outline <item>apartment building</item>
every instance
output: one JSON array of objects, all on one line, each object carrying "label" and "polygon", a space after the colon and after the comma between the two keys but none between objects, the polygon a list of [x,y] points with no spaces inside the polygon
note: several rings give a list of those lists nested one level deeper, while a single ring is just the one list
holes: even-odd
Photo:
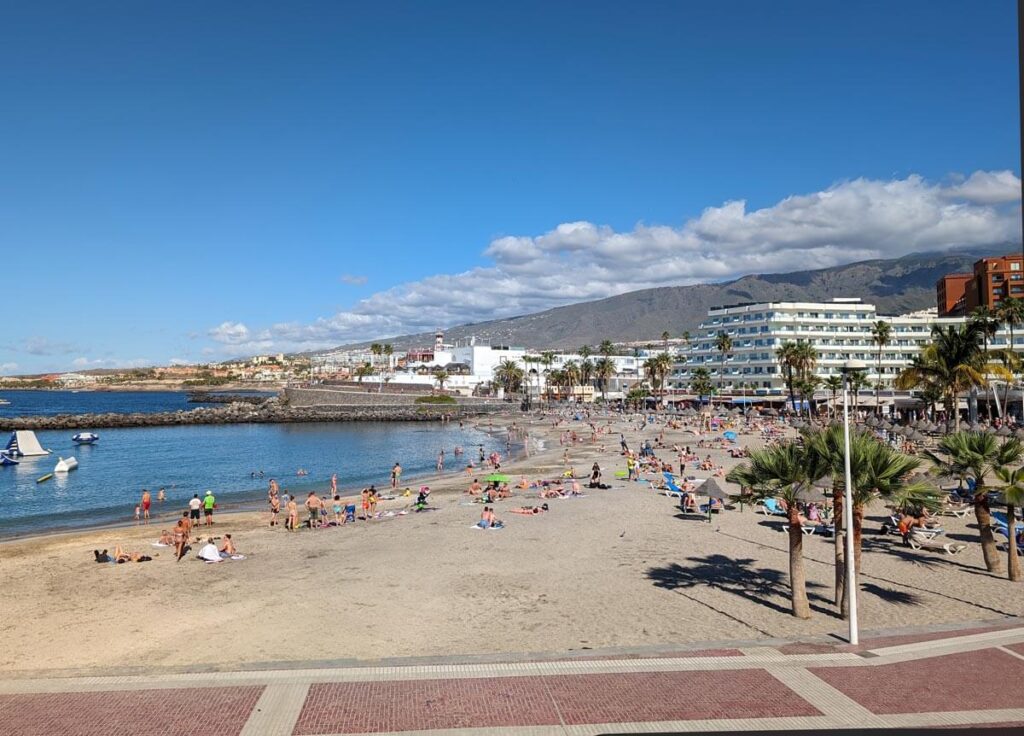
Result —
[{"label": "apartment building", "polygon": [[[889,383],[906,367],[928,342],[932,324],[963,324],[964,318],[939,318],[935,309],[899,316],[881,316],[873,305],[864,303],[858,298],[837,298],[829,302],[777,302],[729,305],[710,309],[692,341],[684,360],[677,361],[669,383],[671,388],[687,389],[695,368],[704,367],[710,374],[713,385],[727,393],[744,390],[766,395],[785,392],[784,374],[775,351],[785,342],[810,342],[818,352],[816,373],[819,378],[840,374],[842,365],[849,360],[863,361],[868,365],[867,376],[870,381]],[[881,361],[872,334],[872,325],[881,319],[891,325],[890,342],[881,350]],[[721,331],[732,339],[732,350],[724,356],[716,347],[716,338]],[[1007,338],[1001,333],[992,344],[1005,347]],[[1024,349],[1024,337],[1016,336],[1017,349]]]}]

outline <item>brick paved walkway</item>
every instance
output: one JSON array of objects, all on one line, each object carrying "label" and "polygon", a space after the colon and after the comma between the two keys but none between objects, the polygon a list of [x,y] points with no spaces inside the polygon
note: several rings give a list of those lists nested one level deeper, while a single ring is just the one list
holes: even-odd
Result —
[{"label": "brick paved walkway", "polygon": [[992,725],[1024,727],[1024,621],[1010,620],[958,629],[868,636],[856,649],[834,641],[782,642],[636,655],[592,652],[578,658],[537,657],[484,662],[409,664],[119,676],[7,677],[0,682],[0,736],[173,736],[202,733],[236,736],[303,736],[345,734],[556,736],[671,730],[862,728]]}]

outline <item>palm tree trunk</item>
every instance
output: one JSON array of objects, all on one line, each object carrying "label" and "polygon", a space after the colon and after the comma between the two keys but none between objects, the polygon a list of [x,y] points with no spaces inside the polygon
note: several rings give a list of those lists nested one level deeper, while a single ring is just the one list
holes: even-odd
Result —
[{"label": "palm tree trunk", "polygon": [[789,532],[789,554],[792,615],[801,619],[809,619],[811,614],[806,589],[806,582],[804,564],[802,553],[803,539],[804,535],[800,523],[796,504],[790,504],[788,508]]},{"label": "palm tree trunk", "polygon": [[833,498],[834,552],[835,567],[834,572],[834,603],[841,611],[844,618],[848,617],[848,604],[845,593],[845,553],[844,540],[840,532],[843,527],[843,505],[845,484],[841,483],[833,483]]},{"label": "palm tree trunk", "polygon": [[1007,518],[1009,538],[1008,545],[1008,580],[1017,582],[1022,579],[1021,569],[1019,557],[1017,550],[1016,537],[1015,531],[1016,521],[1015,506],[1007,504]]},{"label": "palm tree trunk", "polygon": [[876,416],[881,416],[880,404],[881,370],[882,348],[881,344],[879,346],[877,362],[875,395],[876,399],[876,407],[875,412]]},{"label": "palm tree trunk", "polygon": [[[981,543],[986,567],[989,572],[998,573],[1002,572],[996,543],[991,525],[991,515],[988,500],[982,487],[977,487],[974,499],[974,509],[979,528]],[[1011,547],[1013,541],[1011,538]]]},{"label": "palm tree trunk", "polygon": [[862,547],[862,538],[864,514],[864,506],[855,503],[853,513],[854,564],[856,574],[854,578],[859,578],[861,571]]}]

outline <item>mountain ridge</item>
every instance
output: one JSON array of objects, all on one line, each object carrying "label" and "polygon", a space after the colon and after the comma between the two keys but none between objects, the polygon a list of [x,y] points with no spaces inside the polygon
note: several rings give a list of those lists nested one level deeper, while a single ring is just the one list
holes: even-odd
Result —
[{"label": "mountain ridge", "polygon": [[[727,282],[661,287],[632,291],[602,299],[565,305],[535,313],[455,326],[444,331],[447,342],[475,337],[483,344],[517,345],[537,349],[575,349],[584,344],[595,345],[606,338],[614,342],[659,340],[665,330],[676,338],[686,331],[694,332],[709,308],[745,302],[780,301],[827,301],[834,297],[860,297],[876,306],[880,315],[900,314],[935,306],[935,282],[947,273],[970,271],[978,258],[1020,251],[1019,245],[1003,244],[947,252],[915,253],[893,259],[874,259],[826,268],[782,273],[748,275]],[[399,350],[433,345],[432,333],[418,333],[383,339]],[[370,341],[343,345],[333,350],[369,347]]]}]

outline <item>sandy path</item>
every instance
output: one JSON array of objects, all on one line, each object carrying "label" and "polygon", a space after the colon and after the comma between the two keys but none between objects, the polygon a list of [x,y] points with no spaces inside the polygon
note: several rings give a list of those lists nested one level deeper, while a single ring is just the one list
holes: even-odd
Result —
[{"label": "sandy path", "polygon": [[[510,506],[541,502],[528,496],[500,502],[496,510],[508,527],[497,532],[470,529],[481,507],[462,505],[463,495],[435,493],[436,510],[326,530],[291,533],[266,528],[264,514],[222,516],[216,533],[232,532],[248,560],[209,566],[188,558],[176,564],[167,550],[149,564],[96,565],[90,550],[120,542],[146,550],[157,529],[110,530],[0,544],[0,576],[6,589],[0,627],[0,671],[88,667],[235,666],[252,662],[533,651],[672,644],[695,641],[807,635],[843,630],[845,624],[830,613],[831,540],[807,537],[805,551],[813,603],[819,608],[810,622],[796,621],[788,613],[786,536],[778,531],[779,523],[749,509],[717,515],[712,523],[680,516],[674,502],[640,484],[615,480],[613,489],[589,491],[585,498],[550,501],[551,511],[536,518],[507,513]],[[985,572],[977,543],[956,558],[905,549],[878,535],[867,534],[861,615],[864,628],[933,624],[1024,614],[1022,588]],[[549,449],[517,464],[532,477],[542,465],[552,477],[562,466],[557,432],[534,426],[534,437],[547,433]],[[598,455],[596,445],[573,449],[573,464],[583,473]],[[947,520],[949,535],[976,538],[968,520]],[[616,454],[599,455],[607,480],[625,464]],[[693,435],[669,432],[665,441],[695,441]],[[461,475],[441,485],[459,489],[466,483]],[[617,430],[605,443],[609,450],[617,448]]]}]

